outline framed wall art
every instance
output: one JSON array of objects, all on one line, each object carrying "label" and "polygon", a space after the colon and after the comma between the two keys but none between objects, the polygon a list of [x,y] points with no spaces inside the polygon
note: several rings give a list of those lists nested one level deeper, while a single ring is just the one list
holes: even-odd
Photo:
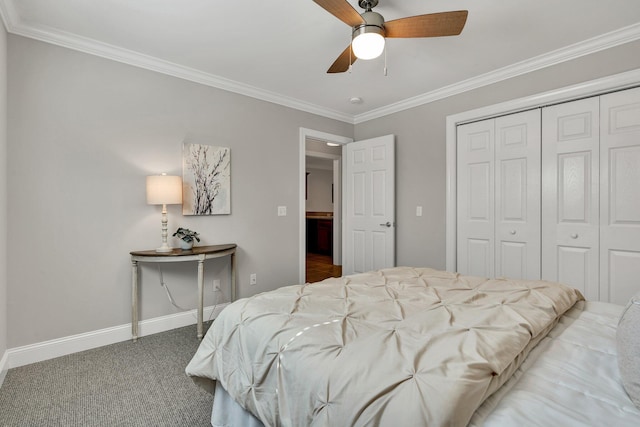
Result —
[{"label": "framed wall art", "polygon": [[219,147],[207,145],[184,143],[183,148],[183,215],[209,215],[230,214],[230,149],[226,147]]}]

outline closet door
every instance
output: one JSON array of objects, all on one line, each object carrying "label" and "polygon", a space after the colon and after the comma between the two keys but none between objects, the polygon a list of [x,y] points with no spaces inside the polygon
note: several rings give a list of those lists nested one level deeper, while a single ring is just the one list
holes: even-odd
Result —
[{"label": "closet door", "polygon": [[457,137],[458,186],[457,191],[457,269],[460,273],[488,277],[506,277],[516,279],[540,279],[540,109],[524,112],[459,126]]},{"label": "closet door", "polygon": [[600,154],[601,163],[600,199],[601,203],[600,218],[600,299],[619,304],[626,304],[630,297],[640,290],[640,89],[633,89],[601,96]]},{"label": "closet door", "polygon": [[540,164],[541,160],[541,114],[540,109],[495,118],[495,276],[519,279],[540,279],[541,274],[540,244],[541,220],[540,216],[541,190]]},{"label": "closet door", "polygon": [[587,299],[599,300],[599,197],[599,99],[596,97],[543,108],[542,158],[542,278],[567,284],[580,290]]},{"label": "closet door", "polygon": [[457,265],[456,270],[463,274],[487,277],[494,277],[494,119],[458,126],[457,131]]}]

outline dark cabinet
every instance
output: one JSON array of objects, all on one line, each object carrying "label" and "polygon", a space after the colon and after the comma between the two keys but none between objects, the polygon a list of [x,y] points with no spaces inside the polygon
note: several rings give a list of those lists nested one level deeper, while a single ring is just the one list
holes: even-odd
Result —
[{"label": "dark cabinet", "polygon": [[333,220],[331,219],[307,218],[306,222],[307,228],[306,232],[307,240],[307,252],[325,255],[332,255],[333,237]]},{"label": "dark cabinet", "polygon": [[332,236],[333,228],[331,219],[322,219],[318,220],[317,227],[317,252],[321,254],[332,255]]}]

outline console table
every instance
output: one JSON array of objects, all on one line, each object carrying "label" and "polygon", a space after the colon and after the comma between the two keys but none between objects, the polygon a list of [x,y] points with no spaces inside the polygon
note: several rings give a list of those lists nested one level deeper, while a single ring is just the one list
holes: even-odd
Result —
[{"label": "console table", "polygon": [[138,262],[144,262],[157,263],[176,262],[197,261],[198,281],[197,333],[198,340],[203,337],[204,262],[205,260],[222,257],[229,255],[231,267],[231,301],[234,301],[236,296],[236,264],[235,260],[236,244],[220,244],[222,245],[200,246],[194,247],[190,250],[174,249],[170,252],[164,253],[159,253],[154,250],[134,251],[130,252],[132,265],[132,338],[135,343],[138,337]]}]

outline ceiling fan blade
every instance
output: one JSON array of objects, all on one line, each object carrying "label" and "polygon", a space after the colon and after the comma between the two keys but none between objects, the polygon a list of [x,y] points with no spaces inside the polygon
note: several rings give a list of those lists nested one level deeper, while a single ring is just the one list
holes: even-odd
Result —
[{"label": "ceiling fan blade", "polygon": [[397,38],[432,37],[447,36],[451,36],[460,34],[466,22],[468,11],[462,10],[458,11],[444,12],[414,16],[391,21],[384,23],[386,37]]},{"label": "ceiling fan blade", "polygon": [[351,43],[340,55],[334,62],[331,66],[327,71],[327,73],[340,73],[345,72],[349,69],[350,65],[354,63],[357,59],[355,55],[351,49]]},{"label": "ceiling fan blade", "polygon": [[358,12],[345,0],[312,0],[316,3],[330,13],[348,25],[354,27],[365,23],[365,22]]}]

